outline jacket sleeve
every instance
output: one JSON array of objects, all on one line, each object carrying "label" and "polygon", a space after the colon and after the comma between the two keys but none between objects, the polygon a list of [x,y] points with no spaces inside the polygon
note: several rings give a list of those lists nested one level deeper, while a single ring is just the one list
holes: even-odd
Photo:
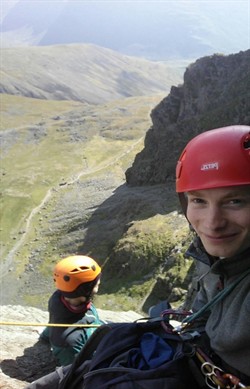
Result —
[{"label": "jacket sleeve", "polygon": [[59,388],[59,384],[62,379],[68,371],[69,370],[71,366],[65,366],[57,369],[53,372],[42,377],[26,386],[24,389],[57,389]]},{"label": "jacket sleeve", "polygon": [[87,325],[95,324],[93,325],[101,325],[102,323],[99,318],[95,307],[91,306],[82,319],[78,320],[76,323],[82,324],[86,324],[86,327],[69,327],[65,329],[59,329],[62,331],[57,331],[58,338],[56,342],[51,342],[52,349],[53,353],[58,361],[60,365],[66,365],[72,362],[77,354],[79,353],[89,338],[96,329],[98,327],[94,326],[92,327]]}]

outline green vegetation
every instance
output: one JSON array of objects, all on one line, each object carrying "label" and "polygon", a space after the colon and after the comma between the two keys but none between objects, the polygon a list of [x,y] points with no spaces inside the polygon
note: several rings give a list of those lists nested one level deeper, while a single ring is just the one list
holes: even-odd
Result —
[{"label": "green vegetation", "polygon": [[[1,129],[7,134],[2,146],[6,145],[1,154],[2,191],[1,198],[1,226],[5,226],[1,233],[1,238],[4,244],[10,247],[8,240],[10,236],[15,236],[20,229],[24,219],[29,215],[32,209],[39,205],[51,188],[56,187],[61,183],[70,181],[78,174],[91,174],[95,171],[111,164],[130,148],[143,134],[147,128],[149,121],[146,114],[155,98],[145,99],[145,105],[141,108],[137,106],[138,125],[135,129],[134,139],[125,140],[106,138],[102,133],[102,125],[104,121],[106,130],[112,133],[112,126],[120,127],[122,131],[123,120],[121,111],[116,111],[116,116],[111,116],[109,112],[114,112],[111,105],[92,107],[80,103],[39,100],[1,94],[1,105],[3,112],[1,120]],[[127,111],[132,110],[128,119],[125,115],[125,129],[129,120],[132,124],[135,111],[136,100],[132,99],[135,104],[129,101]],[[84,119],[88,127],[86,132],[84,125],[79,124],[79,117]],[[117,139],[117,134],[112,137]],[[70,119],[70,127],[67,126]]]},{"label": "green vegetation", "polygon": [[[144,136],[151,123],[149,113],[161,97],[132,98],[97,106],[71,102],[38,100],[0,94],[3,113],[1,124],[2,138],[1,167],[1,255],[3,274],[9,276],[4,280],[6,287],[13,279],[14,289],[9,293],[14,302],[21,287],[22,295],[18,297],[18,301],[24,304],[46,308],[48,297],[54,288],[51,278],[51,272],[56,260],[70,253],[86,252],[98,259],[100,263],[106,263],[104,270],[105,276],[112,273],[112,267],[124,266],[123,260],[133,252],[133,275],[123,272],[117,284],[109,280],[102,282],[105,286],[98,297],[98,306],[103,306],[105,299],[120,309],[134,309],[142,304],[146,291],[153,287],[155,281],[147,277],[155,266],[155,274],[159,273],[158,260],[161,265],[164,258],[172,249],[172,234],[164,231],[166,224],[160,216],[150,219],[151,215],[155,213],[155,200],[154,195],[145,195],[147,206],[139,193],[130,199],[126,193],[121,197],[114,195],[116,188],[124,182],[124,172],[130,166],[138,152],[142,149]],[[124,235],[125,224],[130,222],[136,214],[141,220],[135,221]],[[103,201],[108,203],[103,207],[97,206]],[[111,265],[111,257],[115,258],[114,265]],[[150,222],[143,225],[148,217]]]},{"label": "green vegetation", "polygon": [[[186,278],[192,264],[192,260],[184,259],[183,254],[190,240],[188,228],[187,224],[183,217],[174,212],[167,215],[159,215],[139,221],[135,221],[115,246],[109,259],[105,264],[104,269],[103,280],[101,286],[101,296],[97,296],[97,304],[103,307],[109,304],[114,305],[119,309],[125,306],[129,309],[143,310],[148,309],[150,304],[158,301],[162,298],[165,299],[171,295],[173,285],[186,290],[191,279]],[[159,282],[164,285],[162,289],[158,287]],[[150,300],[145,302],[151,292]]]}]

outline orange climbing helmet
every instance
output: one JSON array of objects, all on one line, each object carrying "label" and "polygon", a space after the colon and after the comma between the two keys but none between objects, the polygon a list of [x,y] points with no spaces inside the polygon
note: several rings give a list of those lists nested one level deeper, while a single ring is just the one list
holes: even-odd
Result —
[{"label": "orange climbing helmet", "polygon": [[65,297],[74,298],[80,296],[84,296],[89,297],[91,294],[94,287],[99,279],[101,275],[101,267],[97,263],[97,262],[90,257],[81,255],[74,255],[63,259],[59,262],[56,265],[53,272],[53,276],[56,288],[60,290]]},{"label": "orange climbing helmet", "polygon": [[243,185],[250,185],[250,127],[243,125],[234,125],[204,132],[192,139],[187,145],[183,151],[178,161],[176,169],[176,192],[181,193],[196,190]]}]

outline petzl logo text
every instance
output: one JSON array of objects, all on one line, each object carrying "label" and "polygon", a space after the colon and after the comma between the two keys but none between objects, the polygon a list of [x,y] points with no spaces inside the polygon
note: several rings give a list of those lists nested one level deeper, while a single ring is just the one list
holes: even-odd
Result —
[{"label": "petzl logo text", "polygon": [[201,168],[202,171],[209,170],[218,170],[219,166],[218,162],[214,162],[212,163],[207,163],[202,165]]}]

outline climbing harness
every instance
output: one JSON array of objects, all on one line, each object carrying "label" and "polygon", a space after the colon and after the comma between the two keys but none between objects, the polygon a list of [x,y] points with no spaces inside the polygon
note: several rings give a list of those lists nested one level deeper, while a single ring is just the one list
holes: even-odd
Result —
[{"label": "climbing harness", "polygon": [[242,384],[238,378],[230,374],[226,374],[222,369],[212,363],[208,362],[204,362],[201,366],[201,371],[205,377],[205,381],[207,386],[210,388],[215,389],[219,389],[223,388],[227,389],[248,388],[243,384]]},{"label": "climbing harness", "polygon": [[206,384],[209,388],[216,389],[229,389],[248,388],[240,382],[239,378],[231,374],[225,373],[220,367],[216,366],[208,356],[199,348],[197,348],[196,353],[197,358],[202,363],[200,368],[202,373],[205,377]]}]

